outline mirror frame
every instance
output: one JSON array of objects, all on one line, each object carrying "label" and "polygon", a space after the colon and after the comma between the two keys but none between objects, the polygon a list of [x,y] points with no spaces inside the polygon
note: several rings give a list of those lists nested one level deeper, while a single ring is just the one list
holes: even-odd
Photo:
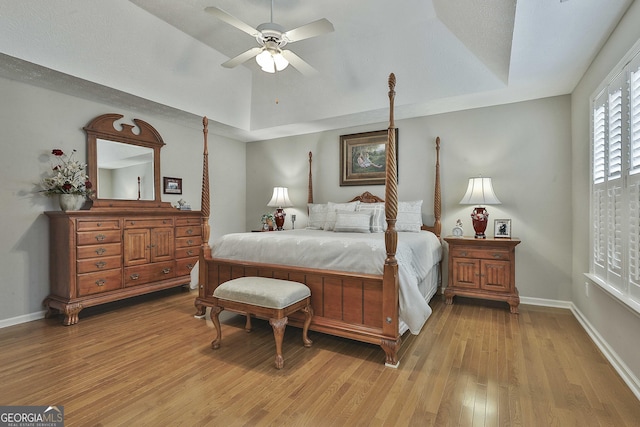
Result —
[{"label": "mirror frame", "polygon": [[161,198],[160,169],[160,150],[165,144],[157,130],[145,121],[138,119],[132,119],[139,130],[137,134],[133,132],[134,125],[124,123],[120,124],[121,130],[116,129],[115,122],[123,118],[121,114],[110,113],[98,116],[83,128],[87,135],[87,162],[89,178],[97,190],[98,161],[97,156],[97,140],[101,139],[151,148],[153,149],[154,189],[154,200],[135,200],[103,199],[99,198],[96,191],[93,201],[93,207],[99,208],[104,207],[138,208],[145,207],[154,208],[171,207],[170,202],[162,202]]}]

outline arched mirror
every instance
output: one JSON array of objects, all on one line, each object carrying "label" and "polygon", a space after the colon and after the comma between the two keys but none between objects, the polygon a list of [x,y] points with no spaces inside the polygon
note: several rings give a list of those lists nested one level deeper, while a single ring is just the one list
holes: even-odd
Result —
[{"label": "arched mirror", "polygon": [[124,117],[119,114],[105,114],[95,118],[83,129],[87,132],[88,173],[96,191],[93,207],[170,207],[170,203],[161,201],[160,182],[160,150],[165,144],[156,129],[140,119],[132,119],[136,126],[125,123],[115,123]]}]

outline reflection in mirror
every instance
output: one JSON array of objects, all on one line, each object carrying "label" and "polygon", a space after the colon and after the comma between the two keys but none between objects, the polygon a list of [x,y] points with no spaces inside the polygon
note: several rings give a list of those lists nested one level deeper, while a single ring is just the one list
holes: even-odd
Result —
[{"label": "reflection in mirror", "polygon": [[97,179],[97,197],[101,199],[134,200],[154,200],[154,169],[153,148],[139,146],[106,140],[98,138],[97,143],[98,174]]}]

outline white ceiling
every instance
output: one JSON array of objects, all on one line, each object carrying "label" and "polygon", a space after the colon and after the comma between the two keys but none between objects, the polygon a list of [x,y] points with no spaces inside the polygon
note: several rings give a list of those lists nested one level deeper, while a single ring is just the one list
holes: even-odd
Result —
[{"label": "white ceiling", "polygon": [[253,27],[270,20],[270,0],[66,0],[62,3],[42,0],[0,0],[0,75],[145,112],[150,112],[192,122],[204,114],[210,118],[214,132],[245,141],[257,140],[387,121],[387,76],[392,71],[397,76],[396,119],[406,118],[571,93],[590,63],[633,0],[372,0],[274,0],[273,20],[288,30],[325,17],[335,26],[335,32],[286,46],[319,71],[318,75],[306,78],[291,67],[274,75],[262,72],[252,59],[233,69],[225,69],[219,64],[257,45],[254,38],[204,12],[204,7],[217,6]]}]

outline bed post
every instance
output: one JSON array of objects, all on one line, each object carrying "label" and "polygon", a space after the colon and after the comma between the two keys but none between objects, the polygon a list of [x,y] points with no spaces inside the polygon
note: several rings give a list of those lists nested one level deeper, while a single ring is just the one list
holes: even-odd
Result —
[{"label": "bed post", "polygon": [[385,366],[398,367],[398,359],[397,354],[401,341],[398,322],[399,302],[398,267],[396,256],[398,235],[395,227],[398,208],[397,181],[397,173],[395,135],[394,112],[395,85],[396,81],[395,76],[392,72],[388,78],[389,88],[390,113],[386,154],[386,174],[385,207],[387,226],[385,234],[385,242],[387,257],[385,261],[383,277],[383,333],[387,338],[383,338],[380,344],[386,355]]},{"label": "bed post", "polygon": [[209,223],[210,209],[209,169],[208,164],[208,119],[205,115],[203,118],[203,167],[202,181],[201,200],[202,226],[202,243],[199,255],[199,281],[198,285],[199,293],[199,297],[195,299],[196,312],[195,317],[204,317],[206,308],[202,303],[200,299],[204,298],[205,286],[207,275],[207,266],[206,259],[210,258],[210,249],[209,245],[210,227]]},{"label": "bed post", "polygon": [[312,173],[312,153],[310,150],[309,155],[309,166],[308,187],[308,203],[313,203],[313,194]]},{"label": "bed post", "polygon": [[435,178],[434,201],[434,215],[435,219],[433,229],[434,227],[434,232],[439,238],[441,235],[441,195],[440,172],[440,138],[439,135],[436,139],[436,157]]}]

